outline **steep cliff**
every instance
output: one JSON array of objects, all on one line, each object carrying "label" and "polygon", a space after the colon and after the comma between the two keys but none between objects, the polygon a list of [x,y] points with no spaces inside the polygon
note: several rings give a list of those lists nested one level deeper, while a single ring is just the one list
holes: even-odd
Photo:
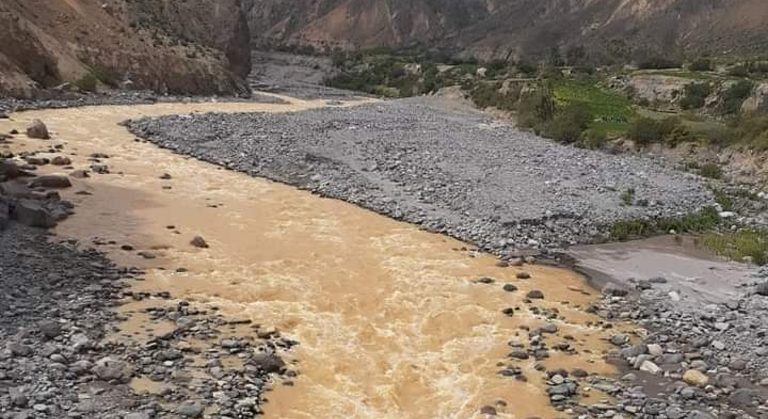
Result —
[{"label": "steep cliff", "polygon": [[237,92],[243,89],[242,80],[250,68],[250,49],[248,28],[238,0],[189,0],[182,4],[168,0],[101,0],[3,0],[0,4],[0,94],[31,96],[39,89],[52,87],[64,82],[71,82],[86,89],[103,86],[126,86],[163,92],[207,94]]}]

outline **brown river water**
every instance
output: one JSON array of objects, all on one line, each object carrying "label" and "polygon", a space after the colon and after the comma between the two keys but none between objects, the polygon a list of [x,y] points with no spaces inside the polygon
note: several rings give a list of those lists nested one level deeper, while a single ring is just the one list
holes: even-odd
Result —
[{"label": "brown river water", "polygon": [[[527,383],[498,375],[500,361],[510,365],[508,340],[517,338],[527,344],[527,332],[520,328],[544,325],[545,319],[528,311],[529,306],[560,310],[559,333],[546,339],[552,345],[572,336],[577,355],[553,352],[545,367],[582,368],[593,373],[612,374],[615,369],[603,361],[609,333],[594,325],[599,319],[582,310],[597,296],[576,272],[534,264],[515,268],[497,268],[495,257],[470,251],[464,243],[405,224],[340,201],[324,199],[292,187],[230,171],[139,142],[118,122],[133,117],[197,112],[298,111],[326,105],[321,101],[304,101],[286,98],[287,104],[201,103],[93,107],[22,112],[0,122],[0,132],[25,128],[34,117],[44,120],[53,134],[53,141],[30,140],[19,134],[12,145],[14,151],[39,149],[61,143],[76,169],[87,168],[90,153],[106,153],[111,173],[80,180],[62,195],[77,204],[76,214],[56,227],[56,234],[90,243],[95,239],[116,243],[98,247],[119,263],[146,269],[145,280],[133,283],[136,290],[163,290],[203,306],[217,306],[224,315],[249,319],[301,343],[283,356],[300,373],[292,387],[276,382],[265,407],[267,418],[478,418],[481,406],[495,405],[501,417],[563,417],[548,402],[543,373],[534,370],[535,360],[518,361],[528,379]],[[128,332],[146,328],[143,317],[136,315],[120,327]],[[541,289],[547,298],[530,304],[523,301],[526,291]],[[582,387],[583,403],[599,403],[605,396]],[[208,249],[197,249],[188,242],[198,234],[211,245]],[[144,391],[157,384],[139,378],[133,386]],[[522,308],[514,317],[506,317],[501,311],[509,306]],[[502,284],[509,282],[519,286],[519,292],[503,292]],[[492,285],[473,282],[484,275],[496,279]],[[158,257],[150,260],[138,256],[136,251],[150,251]],[[521,269],[531,274],[531,280],[515,279]],[[40,172],[69,171],[47,165]],[[139,311],[130,304],[121,309],[129,314]],[[120,250],[125,243],[135,247],[135,251]],[[172,179],[159,179],[166,172]]]}]

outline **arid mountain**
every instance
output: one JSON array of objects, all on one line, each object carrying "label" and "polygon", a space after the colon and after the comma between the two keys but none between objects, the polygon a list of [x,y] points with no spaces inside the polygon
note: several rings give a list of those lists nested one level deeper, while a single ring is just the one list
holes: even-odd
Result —
[{"label": "arid mountain", "polygon": [[365,48],[381,46],[400,47],[418,44],[463,50],[484,58],[504,56],[508,54],[544,54],[553,47],[583,46],[589,51],[622,60],[629,55],[672,53],[755,54],[765,47],[768,36],[768,2],[761,0],[245,0],[245,7],[256,44],[311,45],[316,47]]},{"label": "arid mountain", "polygon": [[119,86],[129,81],[133,88],[180,93],[233,93],[243,88],[242,80],[250,69],[250,49],[248,28],[238,0],[189,0],[182,3],[168,0],[1,0],[0,5],[0,93],[27,97],[41,88],[50,88],[66,81],[89,88],[94,84]]}]

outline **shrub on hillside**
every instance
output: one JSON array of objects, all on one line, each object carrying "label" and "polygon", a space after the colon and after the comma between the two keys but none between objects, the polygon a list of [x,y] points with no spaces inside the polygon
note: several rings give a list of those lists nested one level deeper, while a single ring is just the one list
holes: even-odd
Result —
[{"label": "shrub on hillside", "polygon": [[768,114],[760,113],[747,115],[737,119],[733,123],[734,135],[741,142],[750,147],[761,151],[768,150]]},{"label": "shrub on hillside", "polygon": [[548,88],[542,87],[525,93],[522,97],[518,106],[518,125],[529,128],[540,127],[553,119],[555,115],[555,102],[551,91]]},{"label": "shrub on hillside", "polygon": [[493,83],[487,83],[479,82],[470,91],[470,98],[479,108],[483,109],[493,107],[501,110],[510,111],[517,109],[519,97],[519,91],[515,89],[511,89],[503,93],[500,90],[501,84],[497,82]]},{"label": "shrub on hillside", "polygon": [[592,120],[592,117],[587,107],[583,103],[575,102],[569,104],[564,108],[556,113],[553,119],[544,126],[544,135],[563,143],[574,143],[580,140],[584,131],[585,131]]},{"label": "shrub on hillside", "polygon": [[578,144],[581,147],[588,149],[600,149],[604,147],[607,141],[606,135],[604,132],[592,129],[588,129],[583,132],[580,140]]},{"label": "shrub on hillside", "polygon": [[728,75],[735,77],[748,77],[749,75],[749,70],[747,65],[743,64],[739,64],[731,67],[727,70]]},{"label": "shrub on hillside", "polygon": [[680,104],[683,109],[697,109],[701,108],[705,105],[706,99],[711,94],[711,88],[709,84],[705,82],[703,83],[690,83],[684,87],[684,95],[681,100]]},{"label": "shrub on hillside", "polygon": [[663,136],[659,122],[651,118],[642,117],[635,120],[630,126],[627,134],[629,139],[633,141],[638,145],[643,146],[655,142],[661,141]]},{"label": "shrub on hillside", "polygon": [[722,110],[722,114],[737,114],[741,109],[742,105],[752,92],[754,86],[753,82],[746,80],[740,80],[729,87],[723,95]]},{"label": "shrub on hillside", "polygon": [[718,179],[722,178],[723,173],[722,168],[718,165],[714,163],[707,163],[701,166],[699,174],[704,177],[714,179]]},{"label": "shrub on hillside", "polygon": [[658,120],[646,117],[637,118],[630,126],[626,136],[640,146],[644,146],[656,142],[668,141],[671,145],[676,145],[680,142],[691,138],[692,137],[679,118],[673,117]]},{"label": "shrub on hillside", "polygon": [[534,64],[530,62],[526,61],[521,61],[517,63],[516,67],[519,72],[526,76],[532,77],[536,75],[538,71],[538,67]]},{"label": "shrub on hillside", "polygon": [[638,63],[638,68],[643,69],[662,69],[679,68],[683,65],[681,62],[675,59],[657,56],[653,56],[640,60]]},{"label": "shrub on hillside", "polygon": [[93,73],[89,72],[77,80],[72,83],[80,90],[86,92],[96,92],[98,85],[98,79]]},{"label": "shrub on hillside", "polygon": [[721,147],[733,144],[737,139],[737,135],[734,129],[724,126],[718,125],[714,125],[703,130],[699,130],[699,134],[708,144]]},{"label": "shrub on hillside", "polygon": [[689,68],[692,71],[709,71],[713,70],[713,65],[711,60],[707,58],[700,58],[690,63]]}]

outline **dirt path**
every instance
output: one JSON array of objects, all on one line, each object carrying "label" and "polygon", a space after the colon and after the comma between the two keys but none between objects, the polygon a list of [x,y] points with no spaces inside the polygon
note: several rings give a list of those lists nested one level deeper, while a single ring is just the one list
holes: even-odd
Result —
[{"label": "dirt path", "polygon": [[[469,417],[478,415],[482,406],[493,405],[503,417],[556,417],[546,392],[545,374],[535,370],[536,360],[510,360],[508,341],[517,340],[528,346],[528,331],[553,322],[559,331],[543,338],[551,347],[566,341],[576,350],[572,353],[548,349],[549,357],[541,362],[547,369],[579,367],[594,373],[611,373],[614,369],[602,361],[609,334],[597,326],[599,318],[582,310],[597,297],[585,291],[583,278],[566,270],[534,265],[500,269],[493,257],[468,251],[461,242],[424,231],[339,201],[323,199],[306,192],[183,157],[136,140],[118,123],[128,118],[196,112],[297,111],[323,106],[325,102],[288,99],[289,104],[205,103],[91,107],[18,113],[10,120],[0,120],[0,132],[25,128],[33,118],[43,119],[54,133],[52,142],[17,137],[12,148],[26,151],[62,143],[76,170],[88,168],[91,153],[104,153],[111,173],[80,180],[63,195],[77,204],[76,214],[56,228],[59,235],[87,242],[111,243],[100,247],[119,263],[147,269],[145,280],[134,284],[136,290],[163,290],[206,306],[217,306],[222,314],[253,320],[301,343],[285,358],[294,361],[299,374],[292,385],[276,385],[266,409],[267,416],[285,418],[334,417]],[[498,374],[506,366],[520,367],[527,382]],[[585,404],[599,403],[600,393],[581,388]],[[189,244],[196,235],[203,236],[211,248],[201,250]],[[541,290],[546,298],[531,302],[524,297],[529,290]],[[121,327],[128,333],[141,325],[130,321]],[[515,293],[502,290],[505,282],[520,288]],[[511,318],[501,312],[507,307],[519,308]],[[494,278],[493,284],[475,283],[481,276]],[[531,279],[517,279],[524,270]],[[151,253],[152,260],[138,255]],[[121,250],[127,244],[135,250]]]}]

